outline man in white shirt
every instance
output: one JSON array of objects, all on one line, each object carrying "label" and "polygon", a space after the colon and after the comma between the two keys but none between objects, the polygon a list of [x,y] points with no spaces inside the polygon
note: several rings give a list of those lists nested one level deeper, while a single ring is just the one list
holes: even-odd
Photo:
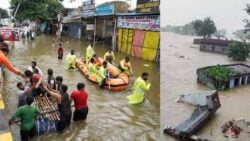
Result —
[{"label": "man in white shirt", "polygon": [[17,84],[18,92],[18,107],[25,105],[27,100],[28,95],[31,94],[31,93],[33,89],[33,87],[30,87],[26,85],[25,87],[22,82],[18,82]]},{"label": "man in white shirt", "polygon": [[43,73],[39,67],[37,67],[37,65],[36,61],[32,61],[32,62],[31,66],[28,67],[28,71],[29,70],[34,73],[35,73],[36,68],[37,69],[40,76],[43,76]]}]

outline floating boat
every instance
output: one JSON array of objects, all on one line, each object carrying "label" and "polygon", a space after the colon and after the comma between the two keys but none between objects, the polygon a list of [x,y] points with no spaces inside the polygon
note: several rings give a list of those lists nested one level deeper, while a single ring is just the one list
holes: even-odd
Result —
[{"label": "floating boat", "polygon": [[[113,65],[109,63],[108,62],[109,73],[111,76],[111,78],[106,80],[104,87],[106,89],[108,89],[114,91],[120,91],[128,88],[129,80],[129,75],[125,73],[119,73],[118,68]],[[87,66],[84,61],[77,59],[76,61],[76,65],[77,67],[88,80],[92,82],[96,85],[99,86],[99,84],[96,76],[89,76],[88,74],[88,70]],[[99,65],[100,67],[104,60],[101,58],[99,58]]]},{"label": "floating boat", "polygon": [[[238,86],[245,85],[250,83],[250,66],[243,64],[227,64],[229,65],[224,65],[210,66],[204,67],[197,69],[197,82],[208,86],[209,87],[213,89],[219,90],[223,90],[237,87]],[[231,69],[234,73],[235,74],[230,75],[228,79],[224,80],[220,80],[215,78],[208,75],[207,70],[213,67],[222,67]]]},{"label": "floating boat", "polygon": [[202,139],[194,135],[213,115],[220,107],[220,103],[217,91],[209,91],[204,93],[199,93],[182,95],[179,101],[184,102],[195,105],[197,107],[196,108],[191,116],[187,119],[178,125],[174,128],[168,126],[164,129],[164,133],[183,141],[197,141]]}]

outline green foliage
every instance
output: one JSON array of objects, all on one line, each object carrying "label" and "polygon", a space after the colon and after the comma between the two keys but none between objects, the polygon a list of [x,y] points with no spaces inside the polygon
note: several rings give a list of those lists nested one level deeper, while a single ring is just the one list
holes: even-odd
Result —
[{"label": "green foliage", "polygon": [[198,34],[199,36],[202,35],[201,30],[202,32],[203,25],[203,21],[199,19],[197,20],[196,20],[192,22],[194,30],[195,30],[197,36]]},{"label": "green foliage", "polygon": [[210,19],[212,18],[208,17],[206,18],[202,21],[203,20],[196,20],[192,22],[194,28],[197,35],[199,36],[203,36],[204,38],[206,37],[210,38],[212,34],[213,34],[217,31],[214,21]]},{"label": "green foliage", "polygon": [[178,34],[189,35],[195,35],[195,31],[193,27],[192,23],[188,23],[188,24],[183,25],[185,26],[174,26],[168,25],[165,27],[160,28],[163,30],[161,31],[168,32],[173,32]]},{"label": "green foliage", "polygon": [[232,69],[224,66],[216,65],[218,66],[209,67],[206,71],[206,73],[208,76],[220,81],[227,81],[233,76],[237,75],[237,73]]},{"label": "green foliage", "polygon": [[13,16],[15,12],[19,3],[21,2],[19,9],[15,18],[21,21],[26,20],[34,20],[38,18],[38,19],[43,20],[49,20],[53,18],[56,18],[58,13],[63,9],[63,6],[59,0],[11,0],[10,4],[11,4],[10,10],[11,8]]},{"label": "green foliage", "polygon": [[9,16],[7,10],[0,8],[0,19],[4,18],[8,18]]},{"label": "green foliage", "polygon": [[233,60],[238,61],[244,61],[249,57],[250,47],[249,43],[236,41],[231,41],[231,43],[229,45],[229,52],[228,56],[233,58]]},{"label": "green foliage", "polygon": [[246,32],[245,30],[235,30],[237,31],[233,32],[233,35],[237,38],[243,41],[247,39],[250,39],[250,32]]},{"label": "green foliage", "polygon": [[[246,19],[244,20],[246,24],[245,27],[245,32],[248,34],[250,34],[250,21]],[[246,7],[246,9],[245,9],[248,15],[250,16],[250,4],[247,4]],[[250,36],[247,36],[247,39],[250,39]]]},{"label": "green foliage", "polygon": [[218,30],[214,33],[214,37],[215,35],[219,40],[221,37],[225,37],[226,35],[226,30],[224,29],[220,29],[222,30]]}]

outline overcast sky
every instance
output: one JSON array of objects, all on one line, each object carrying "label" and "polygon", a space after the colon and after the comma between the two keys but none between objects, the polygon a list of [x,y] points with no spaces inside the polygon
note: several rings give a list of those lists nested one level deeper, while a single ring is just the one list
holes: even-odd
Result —
[{"label": "overcast sky", "polygon": [[161,0],[161,26],[170,25],[183,25],[193,20],[198,19],[202,19],[206,17],[210,17],[214,20],[216,25],[218,29],[225,29],[230,32],[234,31],[238,29],[242,29],[244,27],[244,23],[242,21],[243,19],[250,18],[243,9],[245,9],[247,3],[250,3],[250,0]]},{"label": "overcast sky", "polygon": [[[67,8],[75,8],[81,5],[83,1],[88,1],[86,0],[64,0],[63,5]],[[0,0],[0,7],[5,9],[9,8],[10,4],[9,5],[10,0]],[[95,0],[97,5],[101,4],[105,2],[111,1],[115,1],[113,0]],[[136,0],[131,0],[132,7],[135,7],[136,3]],[[123,1],[130,1],[128,0],[120,0]]]}]

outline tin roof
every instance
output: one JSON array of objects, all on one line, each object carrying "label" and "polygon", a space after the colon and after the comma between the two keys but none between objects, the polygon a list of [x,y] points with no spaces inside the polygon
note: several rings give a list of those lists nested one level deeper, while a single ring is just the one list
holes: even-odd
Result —
[{"label": "tin roof", "polygon": [[224,46],[228,46],[229,42],[228,40],[213,39],[194,39],[194,42],[192,43],[197,44],[208,44],[217,45]]}]

